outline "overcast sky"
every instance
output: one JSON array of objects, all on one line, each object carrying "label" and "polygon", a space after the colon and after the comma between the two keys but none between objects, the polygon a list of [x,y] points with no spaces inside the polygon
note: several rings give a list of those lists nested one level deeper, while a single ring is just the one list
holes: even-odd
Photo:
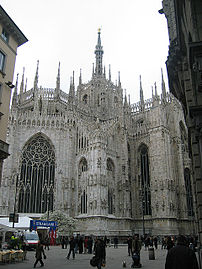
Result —
[{"label": "overcast sky", "polygon": [[145,100],[151,97],[151,87],[156,80],[159,94],[161,93],[161,68],[163,68],[165,80],[167,86],[167,75],[165,63],[168,53],[168,37],[167,22],[165,16],[158,13],[158,10],[162,8],[162,0],[57,0],[19,0],[15,1],[11,0],[1,0],[1,5],[17,25],[29,41],[18,48],[18,52],[15,69],[14,84],[16,80],[16,74],[19,73],[20,81],[22,75],[23,67],[25,67],[25,76],[28,80],[28,89],[32,88],[37,62],[39,59],[39,86],[47,88],[55,88],[56,84],[56,79],[59,60],[61,64],[61,89],[67,93],[69,90],[69,85],[73,70],[75,71],[75,81],[77,86],[80,67],[82,71],[83,82],[87,82],[91,79],[92,69],[92,64],[95,60],[94,50],[97,42],[97,31],[101,26],[101,38],[104,51],[103,62],[106,67],[107,78],[108,76],[108,66],[111,65],[112,81],[116,82],[120,70],[122,87],[127,90],[127,94],[130,94],[132,103],[139,101],[139,75],[141,75]]}]

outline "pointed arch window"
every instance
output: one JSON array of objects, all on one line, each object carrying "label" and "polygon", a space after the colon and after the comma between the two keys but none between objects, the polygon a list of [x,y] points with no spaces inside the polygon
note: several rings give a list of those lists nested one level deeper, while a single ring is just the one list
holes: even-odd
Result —
[{"label": "pointed arch window", "polygon": [[84,104],[87,104],[88,102],[88,95],[86,94],[84,95],[82,100]]},{"label": "pointed arch window", "polygon": [[20,180],[19,184],[20,186],[20,190],[18,200],[18,212],[27,213],[44,213],[49,206],[49,210],[53,211],[53,203],[55,171],[55,155],[54,150],[52,146],[47,139],[40,134],[30,140],[24,148],[22,154]]},{"label": "pointed arch window", "polygon": [[112,190],[108,190],[108,214],[113,214],[113,194]]},{"label": "pointed arch window", "polygon": [[112,159],[108,158],[107,161],[107,173],[108,185],[110,186],[108,190],[108,214],[112,214],[115,213],[114,202],[115,198],[114,191],[115,175],[115,170],[114,161],[113,163]]},{"label": "pointed arch window", "polygon": [[84,190],[82,195],[81,196],[81,214],[86,214],[87,212],[87,195],[85,190]]},{"label": "pointed arch window", "polygon": [[187,168],[185,168],[184,173],[185,184],[186,196],[187,204],[188,216],[194,216],[193,201],[192,188],[191,183],[190,170]]},{"label": "pointed arch window", "polygon": [[87,171],[88,169],[88,167],[87,160],[84,158],[83,157],[79,163],[79,174],[80,174]]},{"label": "pointed arch window", "polygon": [[146,145],[141,145],[140,149],[139,147],[140,156],[141,174],[141,179],[142,197],[142,204],[143,214],[146,215],[150,215],[152,214],[151,207],[151,198],[150,185],[150,181],[149,164],[148,149]]}]

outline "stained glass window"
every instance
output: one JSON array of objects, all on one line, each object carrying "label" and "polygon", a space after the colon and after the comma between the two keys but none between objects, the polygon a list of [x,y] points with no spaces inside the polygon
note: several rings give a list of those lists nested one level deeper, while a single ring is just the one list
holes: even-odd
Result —
[{"label": "stained glass window", "polygon": [[53,147],[46,138],[41,135],[38,135],[32,139],[29,143],[27,143],[23,150],[21,164],[21,170],[19,186],[18,205],[18,212],[27,213],[43,213],[49,210],[52,211],[53,209],[54,184],[55,174],[55,155]]}]

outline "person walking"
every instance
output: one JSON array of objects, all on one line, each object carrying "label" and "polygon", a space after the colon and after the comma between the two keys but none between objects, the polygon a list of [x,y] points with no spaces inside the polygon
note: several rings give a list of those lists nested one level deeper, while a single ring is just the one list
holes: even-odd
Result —
[{"label": "person walking", "polygon": [[45,245],[44,243],[45,246],[44,249],[46,249],[46,247],[49,251],[50,239],[48,233],[45,238],[45,243],[44,241]]},{"label": "person walking", "polygon": [[97,268],[100,269],[101,269],[101,268],[104,262],[105,265],[106,259],[106,252],[105,245],[104,241],[99,238],[98,238],[95,245],[95,256],[97,260]]},{"label": "person walking", "polygon": [[130,237],[129,236],[127,240],[128,250],[128,256],[132,255],[132,238]]},{"label": "person walking", "polygon": [[69,247],[69,252],[67,256],[67,259],[69,259],[72,251],[73,260],[74,258],[75,260],[75,241],[73,236],[72,236],[69,242],[70,248]]},{"label": "person walking", "polygon": [[167,256],[166,258],[165,269],[177,269],[181,268],[186,269],[199,269],[199,268],[196,256],[194,251],[188,247],[187,241],[185,237],[186,236],[180,235],[177,239],[177,245],[168,250]]},{"label": "person walking", "polygon": [[174,248],[174,243],[172,239],[171,240],[171,236],[169,236],[168,235],[166,244],[167,250],[170,250],[173,246]]},{"label": "person walking", "polygon": [[79,252],[79,254],[82,254],[83,252],[83,238],[81,235],[78,242]]},{"label": "person walking", "polygon": [[155,236],[153,240],[156,251],[158,247],[158,238],[156,237]]},{"label": "person walking", "polygon": [[114,248],[118,248],[118,237],[114,237]]},{"label": "person walking", "polygon": [[46,256],[44,251],[43,246],[39,240],[37,247],[36,248],[36,252],[35,256],[36,260],[34,264],[34,269],[39,261],[41,265],[42,268],[44,265],[44,263],[42,259],[42,253],[45,260],[46,258]]},{"label": "person walking", "polygon": [[133,238],[132,241],[132,255],[133,263],[132,267],[134,268],[136,266],[141,267],[140,260],[140,253],[142,245],[139,239],[139,235],[136,234]]}]

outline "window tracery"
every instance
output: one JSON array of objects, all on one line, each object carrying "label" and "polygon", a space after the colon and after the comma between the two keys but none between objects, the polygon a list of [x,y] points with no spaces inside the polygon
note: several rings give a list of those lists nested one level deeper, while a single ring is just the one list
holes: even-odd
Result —
[{"label": "window tracery", "polygon": [[21,165],[20,188],[18,200],[18,211],[25,213],[43,213],[49,210],[53,210],[54,185],[55,171],[55,154],[53,148],[49,142],[42,135],[38,135],[31,140],[23,149]]},{"label": "window tracery", "polygon": [[142,196],[142,204],[143,214],[146,215],[150,215],[152,214],[151,209],[151,198],[150,185],[150,181],[149,164],[148,149],[146,145],[141,145],[139,149],[140,155],[140,164],[141,178]]}]

